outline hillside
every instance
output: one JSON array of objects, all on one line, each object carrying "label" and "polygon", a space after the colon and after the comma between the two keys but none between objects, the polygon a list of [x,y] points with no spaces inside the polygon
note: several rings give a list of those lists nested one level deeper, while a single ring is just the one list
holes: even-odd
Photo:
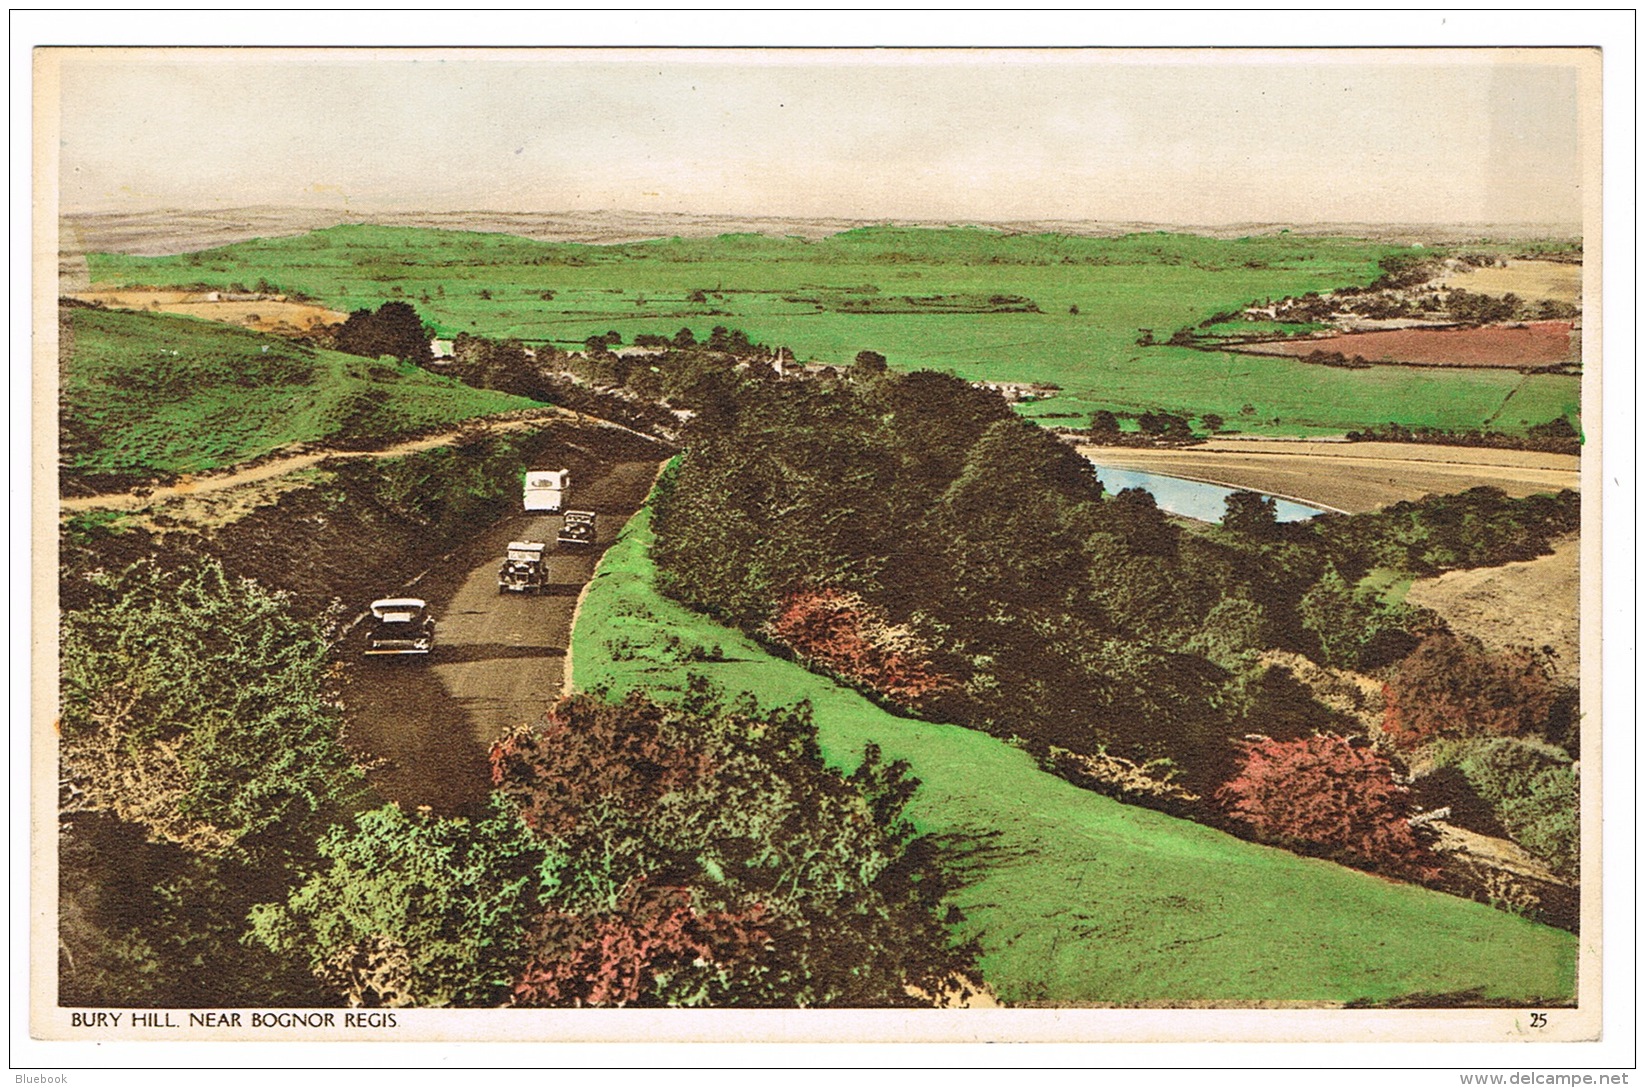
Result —
[{"label": "hillside", "polygon": [[799,359],[844,366],[862,349],[880,351],[896,369],[946,369],[970,379],[1055,383],[1063,394],[1024,410],[1045,421],[1084,424],[1095,409],[1220,414],[1230,427],[1247,432],[1322,433],[1389,422],[1451,428],[1492,425],[1509,432],[1576,412],[1580,379],[1570,375],[1469,372],[1434,376],[1392,366],[1335,371],[1292,360],[1136,344],[1143,329],[1160,337],[1259,300],[1368,284],[1379,275],[1378,261],[1403,249],[1396,242],[1282,234],[1224,239],[1153,231],[1105,238],[967,228],[868,227],[816,239],[745,234],[600,245],[537,241],[508,234],[354,225],[164,257],[91,254],[88,263],[93,283],[233,286],[265,279],[285,292],[301,292],[340,312],[393,300],[410,301],[438,330],[576,347],[592,335],[693,332],[701,339],[715,325],[742,328],[754,341],[789,347]]},{"label": "hillside", "polygon": [[1382,1002],[1420,995],[1465,995],[1470,1002],[1567,1004],[1574,998],[1574,937],[1477,904],[1239,840],[1218,831],[1086,792],[1040,770],[1025,752],[968,729],[901,718],[661,596],[655,587],[648,511],[642,511],[606,556],[582,606],[572,640],[574,681],[580,689],[645,690],[657,699],[684,690],[696,675],[734,695],[747,692],[767,705],[811,702],[826,759],[838,767],[852,767],[871,741],[889,758],[906,760],[923,784],[909,811],[918,827],[950,848],[964,880],[954,902],[965,914],[958,935],[979,940],[984,979],[1008,1004],[1160,1005]]},{"label": "hillside", "polygon": [[115,483],[204,471],[249,460],[294,443],[376,443],[463,419],[536,406],[524,398],[475,389],[404,363],[356,357],[213,322],[164,314],[66,307],[60,311],[60,454],[64,483]]}]

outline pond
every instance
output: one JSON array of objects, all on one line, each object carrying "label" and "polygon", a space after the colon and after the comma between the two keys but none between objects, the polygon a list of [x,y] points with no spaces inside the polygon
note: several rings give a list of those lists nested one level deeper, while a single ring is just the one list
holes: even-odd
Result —
[{"label": "pond", "polygon": [[[1109,493],[1117,493],[1128,488],[1141,488],[1152,493],[1159,507],[1169,513],[1213,523],[1221,522],[1225,509],[1225,499],[1237,489],[1133,469],[1117,469],[1095,463],[1094,468]],[[1275,498],[1276,514],[1280,522],[1300,521],[1320,515],[1324,510],[1290,500]]]}]

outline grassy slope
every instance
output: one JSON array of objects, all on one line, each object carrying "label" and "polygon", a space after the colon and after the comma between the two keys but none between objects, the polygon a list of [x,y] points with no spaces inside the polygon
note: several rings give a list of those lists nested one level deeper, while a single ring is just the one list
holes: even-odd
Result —
[{"label": "grassy slope", "polygon": [[412,366],[304,348],[290,341],[200,319],[161,314],[70,308],[61,376],[68,423],[85,436],[87,444],[70,451],[69,469],[92,473],[198,472],[247,460],[287,444],[352,436],[387,438],[431,426],[534,405],[523,398],[472,388]]},{"label": "grassy slope", "polygon": [[[865,229],[814,242],[740,235],[603,247],[539,242],[507,235],[353,226],[166,258],[92,255],[95,281],[231,284],[265,276],[287,290],[301,290],[343,311],[404,298],[442,330],[575,344],[595,333],[671,332],[688,325],[702,338],[715,323],[744,328],[756,341],[787,345],[803,358],[844,365],[865,347],[881,351],[900,369],[947,369],[969,378],[1054,381],[1067,394],[1026,411],[1084,422],[1094,409],[1215,412],[1239,429],[1302,433],[1345,429],[1394,420],[1410,425],[1477,426],[1489,419],[1506,431],[1577,411],[1578,378],[1476,371],[1440,374],[1396,366],[1344,371],[1279,359],[1136,345],[1137,329],[1150,328],[1159,336],[1256,299],[1370,282],[1391,245],[1339,239],[1276,236],[1231,241],[1160,233],[1103,239],[961,230]],[[859,297],[1003,294],[1033,298],[1042,313],[852,314],[816,304],[814,300]],[[695,289],[709,293],[703,303],[688,301]]]},{"label": "grassy slope", "polygon": [[[892,758],[907,760],[923,783],[911,812],[920,829],[954,842],[962,857],[967,880],[955,899],[965,914],[964,933],[981,939],[983,975],[1006,1001],[1017,1003],[1331,1002],[1479,989],[1489,998],[1568,1001],[1574,992],[1575,938],[1483,906],[1242,841],[1217,831],[1083,791],[1039,770],[1025,753],[972,730],[893,717],[855,693],[766,653],[749,640],[661,597],[654,588],[649,511],[641,511],[603,560],[573,632],[574,675],[579,688],[646,689],[662,697],[683,687],[688,671],[705,675],[729,692],[751,692],[766,705],[811,700],[826,757],[837,766],[851,767],[871,739]],[[725,661],[691,661],[713,645],[724,650]]]}]

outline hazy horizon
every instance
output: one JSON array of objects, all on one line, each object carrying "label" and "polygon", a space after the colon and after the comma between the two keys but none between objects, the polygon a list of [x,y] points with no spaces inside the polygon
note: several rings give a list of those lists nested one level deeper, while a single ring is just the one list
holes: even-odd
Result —
[{"label": "hazy horizon", "polygon": [[1232,229],[1237,227],[1299,229],[1363,226],[1390,228],[1422,228],[1531,227],[1581,232],[1581,220],[1367,220],[1357,219],[1184,221],[1034,217],[987,219],[979,217],[951,216],[763,214],[709,210],[653,211],[625,207],[595,208],[544,207],[534,208],[468,207],[338,207],[321,204],[287,204],[259,203],[215,206],[158,205],[151,207],[88,207],[62,210],[63,218],[110,216],[142,216],[172,214],[225,216],[240,213],[301,213],[339,218],[360,217],[450,217],[475,216],[560,218],[613,216],[641,218],[728,219],[809,222],[839,222],[993,227],[1029,223],[1077,223],[1102,226]]},{"label": "hazy horizon", "polygon": [[285,208],[342,215],[441,214],[434,209],[544,215],[612,214],[994,223],[1041,220],[1171,226],[1385,224],[1579,226],[1583,211],[1585,85],[1593,58],[1583,50],[718,50],[97,50],[40,50],[60,67],[60,208],[65,214]]}]

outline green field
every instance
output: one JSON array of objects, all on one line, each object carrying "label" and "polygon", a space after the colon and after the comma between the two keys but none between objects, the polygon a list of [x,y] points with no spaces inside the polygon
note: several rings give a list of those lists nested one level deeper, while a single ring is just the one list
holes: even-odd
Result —
[{"label": "green field", "polygon": [[642,690],[662,700],[682,689],[695,672],[732,694],[749,692],[767,706],[810,700],[826,759],[843,769],[854,766],[869,740],[879,744],[888,758],[906,760],[922,783],[909,812],[917,827],[952,847],[964,878],[955,900],[966,916],[959,935],[979,940],[983,977],[1008,1004],[1155,1004],[1385,1001],[1417,994],[1471,994],[1479,1000],[1568,1004],[1574,999],[1575,937],[1477,904],[1240,840],[1211,829],[1084,791],[1041,771],[1026,753],[976,731],[895,717],[849,690],[766,653],[757,644],[658,595],[651,561],[649,509],[640,512],[600,563],[573,633],[572,666],[579,689]]},{"label": "green field", "polygon": [[1279,235],[1230,240],[1158,232],[1111,238],[1009,234],[979,229],[864,228],[816,241],[748,235],[599,246],[534,241],[510,235],[346,225],[292,238],[268,239],[160,259],[94,253],[89,268],[95,283],[241,285],[263,279],[345,311],[404,299],[447,336],[462,332],[574,346],[596,333],[668,333],[688,326],[702,339],[715,324],[742,328],[754,341],[789,347],[800,359],[844,365],[863,349],[880,351],[899,369],[937,368],[975,379],[1048,382],[1063,386],[1064,395],[1024,408],[1031,417],[1084,424],[1095,409],[1220,414],[1231,428],[1249,432],[1325,433],[1389,422],[1450,428],[1491,425],[1508,432],[1578,411],[1578,377],[1475,370],[1439,373],[1395,366],[1343,371],[1290,360],[1136,344],[1141,328],[1160,338],[1254,300],[1370,283],[1379,273],[1377,261],[1402,247],[1359,240]]},{"label": "green field", "polygon": [[64,471],[77,474],[193,473],[239,463],[292,443],[358,438],[376,445],[385,439],[473,417],[534,406],[531,400],[470,387],[408,364],[311,349],[287,340],[201,319],[155,313],[111,311],[75,307],[65,309],[61,358],[62,450]]}]

